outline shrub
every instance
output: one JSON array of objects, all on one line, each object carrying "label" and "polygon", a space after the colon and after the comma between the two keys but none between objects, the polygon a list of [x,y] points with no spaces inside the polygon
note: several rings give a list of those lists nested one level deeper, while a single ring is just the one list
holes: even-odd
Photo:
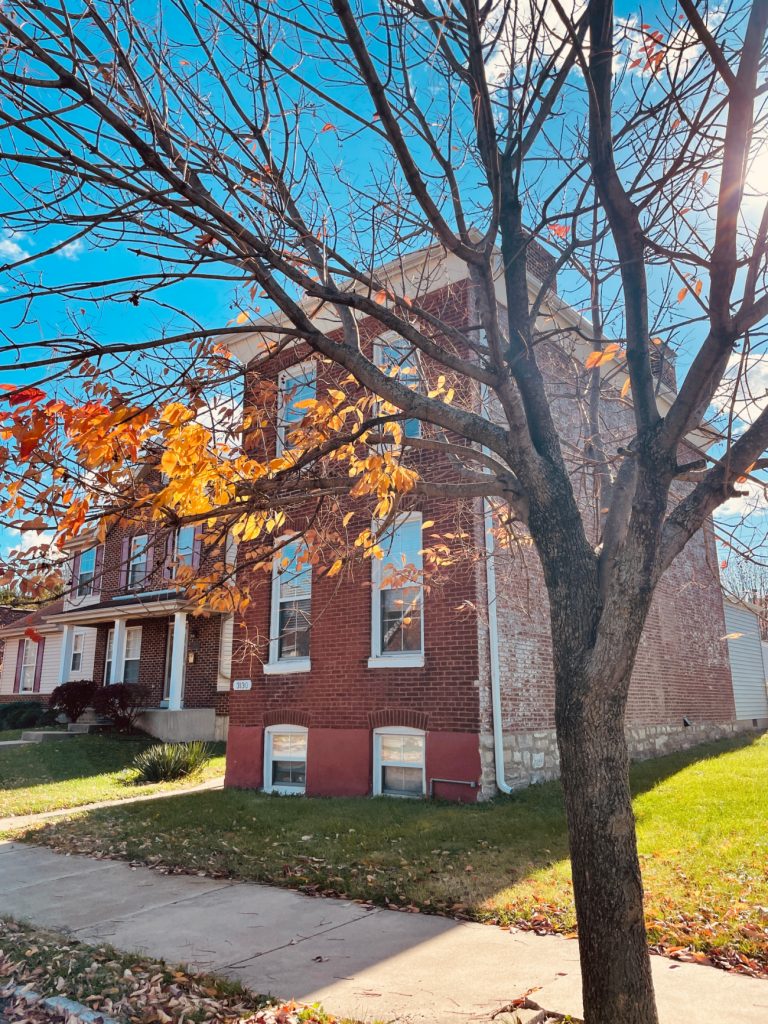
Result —
[{"label": "shrub", "polygon": [[91,681],[80,680],[61,684],[54,689],[50,697],[50,707],[66,714],[70,721],[76,722],[93,700],[97,685]]},{"label": "shrub", "polygon": [[97,688],[94,694],[92,703],[95,710],[99,716],[110,720],[118,731],[125,732],[131,731],[137,718],[148,702],[149,696],[147,689],[137,684],[128,684],[116,683]]},{"label": "shrub", "polygon": [[18,701],[0,706],[0,730],[32,728],[51,723],[56,715],[49,709],[47,705],[37,701]]},{"label": "shrub", "polygon": [[158,743],[139,753],[134,759],[131,766],[134,771],[131,781],[140,784],[171,781],[189,776],[201,770],[211,758],[211,749],[206,743],[198,740],[185,743]]}]

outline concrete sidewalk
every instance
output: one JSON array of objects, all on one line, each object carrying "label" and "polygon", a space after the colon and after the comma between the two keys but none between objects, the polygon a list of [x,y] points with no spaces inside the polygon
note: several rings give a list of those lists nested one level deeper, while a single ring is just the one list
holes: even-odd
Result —
[{"label": "concrete sidewalk", "polygon": [[[494,927],[365,907],[345,900],[312,898],[284,889],[191,876],[172,876],[119,862],[58,854],[46,849],[9,842],[0,844],[0,913],[35,924],[70,931],[87,943],[107,942],[123,950],[137,951],[237,979],[256,992],[311,1002],[318,1000],[331,1012],[368,1021],[374,1019],[415,1024],[489,1021],[494,1012],[534,987],[533,999],[547,1009],[581,1016],[577,943],[564,938],[505,932]],[[654,957],[653,967],[662,1024],[764,1024],[768,1018],[768,982]]]}]

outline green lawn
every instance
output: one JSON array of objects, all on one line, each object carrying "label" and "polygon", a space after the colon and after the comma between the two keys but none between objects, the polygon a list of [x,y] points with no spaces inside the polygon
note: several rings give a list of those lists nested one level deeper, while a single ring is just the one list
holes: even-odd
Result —
[{"label": "green lawn", "polygon": [[22,732],[24,730],[18,729],[10,729],[8,730],[0,730],[0,742],[7,741],[17,740],[21,738]]},{"label": "green lawn", "polygon": [[[275,797],[240,791],[213,792],[94,812],[27,832],[24,838],[70,851],[93,852],[219,876],[228,876],[509,925],[570,932],[575,928],[560,787],[554,783],[530,788],[511,798],[473,807],[388,799],[314,799]],[[633,782],[651,942],[666,951],[703,960],[705,955],[745,970],[768,971],[768,737],[749,743],[721,743],[633,766]]]},{"label": "green lawn", "polygon": [[215,755],[203,771],[192,780],[142,786],[127,785],[124,780],[124,772],[138,752],[155,741],[142,737],[83,735],[72,739],[0,749],[0,817],[33,813],[62,808],[74,808],[88,803],[113,799],[124,799],[143,794],[176,788],[223,775],[224,767],[223,744],[214,745]]}]

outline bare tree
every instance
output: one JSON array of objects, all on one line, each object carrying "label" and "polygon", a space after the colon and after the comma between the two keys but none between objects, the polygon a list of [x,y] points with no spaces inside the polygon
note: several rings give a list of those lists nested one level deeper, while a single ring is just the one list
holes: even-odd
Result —
[{"label": "bare tree", "polygon": [[[764,339],[768,205],[749,193],[765,139],[767,3],[733,0],[716,9],[682,0],[652,26],[616,21],[611,0],[499,0],[284,3],[168,0],[159,19],[144,22],[128,0],[26,1],[3,6],[2,100],[6,285],[0,304],[19,311],[4,336],[4,369],[25,368],[24,386],[8,394],[5,516],[18,524],[24,504],[37,503],[36,529],[57,518],[61,536],[74,532],[119,492],[149,507],[127,471],[151,435],[170,456],[160,512],[216,518],[267,539],[276,511],[336,499],[351,489],[348,470],[375,453],[392,502],[403,489],[459,501],[483,496],[535,546],[550,596],[557,719],[588,1023],[656,1021],[623,724],[632,667],[654,590],[664,572],[720,504],[738,493],[738,478],[759,474],[768,439],[768,410],[739,421],[722,387],[737,388]],[[212,391],[239,376],[218,341],[256,331],[264,342],[250,372],[268,387],[272,363],[297,342],[347,374],[372,399],[347,415],[348,393],[310,422],[291,459],[262,464],[236,446],[203,444],[196,463],[174,455],[182,404],[198,415]],[[428,280],[402,293],[376,271],[425,245],[436,245],[467,268],[474,322],[464,330],[422,302]],[[378,365],[359,330],[363,318],[401,337],[438,386],[423,390]],[[542,366],[554,346],[583,414],[585,444],[575,446],[555,414],[557,397]],[[566,300],[592,317],[569,328],[594,350],[585,367],[545,315],[557,270]],[[98,271],[72,282],[42,267],[83,244],[103,255]],[[658,368],[677,351],[689,367],[669,407],[660,407]],[[204,285],[230,302],[229,322],[214,324],[188,312]],[[530,297],[527,262],[538,239],[558,252],[537,296]],[[714,402],[728,420],[710,456],[689,447]],[[409,453],[419,447],[442,452],[455,470],[450,480],[419,474]],[[126,337],[101,341],[92,310],[123,309]],[[50,330],[52,302],[67,300],[68,328]],[[609,404],[629,410],[627,436],[618,437]],[[397,425],[415,417],[428,428],[410,440]],[[505,301],[496,298],[499,251]],[[382,432],[398,443],[381,456]],[[163,377],[151,356],[164,351]],[[254,328],[263,312],[278,317]]]}]

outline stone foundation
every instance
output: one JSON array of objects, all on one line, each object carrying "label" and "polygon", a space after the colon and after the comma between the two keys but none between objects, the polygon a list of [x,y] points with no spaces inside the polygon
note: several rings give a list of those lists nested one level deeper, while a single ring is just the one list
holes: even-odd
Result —
[{"label": "stone foundation", "polygon": [[[768,729],[768,720],[719,722],[717,723],[695,723],[690,726],[667,724],[639,726],[629,726],[626,731],[630,754],[633,760],[643,760],[685,749],[704,743]],[[529,732],[511,733],[504,736],[505,775],[507,784],[516,789],[557,778],[560,772],[559,755],[554,728]],[[496,794],[493,742],[493,735],[486,733],[481,736],[480,746],[482,765],[482,799],[488,799]]]}]

